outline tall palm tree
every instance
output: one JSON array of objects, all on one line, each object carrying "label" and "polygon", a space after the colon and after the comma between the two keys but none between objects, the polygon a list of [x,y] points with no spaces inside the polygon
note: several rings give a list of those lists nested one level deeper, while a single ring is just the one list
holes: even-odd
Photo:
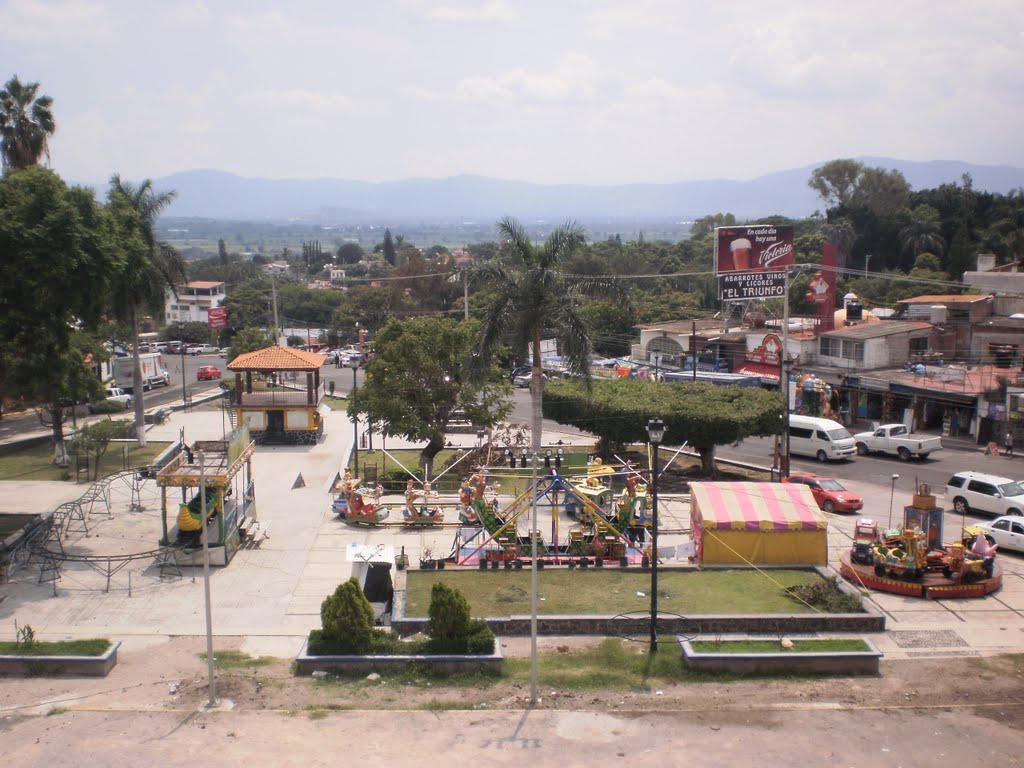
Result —
[{"label": "tall palm tree", "polygon": [[155,229],[160,212],[175,199],[175,192],[156,193],[148,179],[136,185],[123,181],[116,173],[111,179],[108,196],[112,207],[128,210],[132,215],[129,227],[135,231],[128,234],[136,236],[137,247],[126,249],[126,264],[114,282],[114,314],[121,320],[130,323],[134,358],[133,385],[136,430],[140,447],[145,446],[144,397],[139,347],[139,310],[145,308],[157,314],[163,310],[168,289],[176,294],[177,288],[186,281],[186,264],[177,251],[166,243],[156,240]]},{"label": "tall palm tree", "polygon": [[577,305],[581,297],[599,292],[619,295],[616,282],[607,278],[569,275],[559,268],[585,242],[584,229],[574,222],[568,222],[554,230],[541,246],[533,246],[528,233],[517,220],[504,218],[497,223],[498,232],[506,241],[507,258],[484,264],[474,270],[474,282],[491,286],[494,290],[481,318],[480,346],[483,351],[509,340],[519,350],[531,349],[532,358],[531,405],[531,441],[534,452],[541,449],[543,378],[541,363],[541,339],[548,332],[557,340],[560,353],[569,373],[580,378],[589,388],[592,339]]},{"label": "tall palm tree", "polygon": [[39,164],[41,157],[48,157],[48,137],[54,134],[56,127],[51,108],[53,101],[49,96],[36,96],[40,83],[22,83],[15,74],[0,90],[0,155],[3,167],[9,169],[19,169]]},{"label": "tall palm tree", "polygon": [[911,261],[923,252],[931,252],[941,257],[946,248],[946,243],[941,234],[941,229],[939,220],[928,217],[916,215],[911,221],[899,231],[899,235],[902,245],[902,252],[910,256]]}]

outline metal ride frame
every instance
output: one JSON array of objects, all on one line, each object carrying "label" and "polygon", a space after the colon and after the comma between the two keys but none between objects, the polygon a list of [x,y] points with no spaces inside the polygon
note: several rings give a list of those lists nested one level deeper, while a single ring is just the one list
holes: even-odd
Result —
[{"label": "metal ride frame", "polygon": [[[66,561],[83,563],[105,576],[105,592],[109,592],[111,578],[131,562],[137,560],[156,560],[160,567],[161,578],[168,569],[178,576],[182,575],[173,558],[173,546],[162,546],[157,549],[123,554],[107,554],[91,555],[68,553],[64,547],[64,538],[73,533],[89,534],[88,518],[95,513],[96,504],[102,504],[109,520],[113,515],[109,488],[118,481],[128,483],[130,491],[129,513],[142,511],[141,490],[144,483],[152,477],[149,466],[122,471],[94,482],[79,499],[60,504],[46,521],[27,536],[23,545],[28,554],[28,562],[38,562],[41,567],[37,583],[51,582],[53,595],[57,595],[56,582],[61,579],[60,568]],[[129,578],[129,595],[132,589]]]},{"label": "metal ride frame", "polygon": [[[456,564],[466,565],[490,544],[496,544],[505,550],[519,546],[518,523],[520,516],[530,511],[534,495],[540,505],[552,508],[552,548],[551,555],[557,564],[563,559],[573,559],[568,550],[561,552],[558,543],[558,511],[560,506],[558,493],[575,498],[579,511],[585,518],[580,524],[592,526],[595,536],[604,536],[606,541],[620,541],[627,551],[636,546],[617,520],[614,512],[608,512],[572,483],[573,479],[590,475],[565,475],[555,472],[538,479],[535,486],[531,481],[522,493],[501,510],[494,510],[493,515],[502,524],[493,531],[482,528],[464,540],[460,540],[462,531],[457,534],[454,550],[458,557]],[[599,476],[610,480],[614,477],[638,474],[635,470],[613,471]],[[485,470],[490,479],[499,479],[504,476],[522,479],[528,477],[522,474],[504,475]],[[485,537],[466,554],[458,555],[480,536]],[[602,486],[602,490],[612,492],[611,486]],[[641,522],[640,526],[647,527],[647,523]]]}]

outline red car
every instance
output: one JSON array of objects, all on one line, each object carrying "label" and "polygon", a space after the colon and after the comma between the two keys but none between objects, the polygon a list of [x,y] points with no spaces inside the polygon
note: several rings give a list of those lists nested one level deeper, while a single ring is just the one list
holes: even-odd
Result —
[{"label": "red car", "polygon": [[219,368],[213,366],[200,366],[197,371],[197,381],[220,379],[222,374]]},{"label": "red car", "polygon": [[863,507],[863,499],[847,490],[835,479],[819,477],[809,474],[803,474],[797,473],[783,479],[783,482],[803,484],[809,487],[820,509],[827,512],[843,512],[850,513],[860,511]]}]

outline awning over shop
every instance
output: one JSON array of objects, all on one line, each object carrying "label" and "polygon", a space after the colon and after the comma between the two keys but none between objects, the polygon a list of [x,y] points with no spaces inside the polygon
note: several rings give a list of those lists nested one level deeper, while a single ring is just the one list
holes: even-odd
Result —
[{"label": "awning over shop", "polygon": [[778,366],[762,363],[753,363],[749,362],[741,365],[735,372],[736,374],[754,375],[773,381],[778,382],[780,378],[780,372]]}]

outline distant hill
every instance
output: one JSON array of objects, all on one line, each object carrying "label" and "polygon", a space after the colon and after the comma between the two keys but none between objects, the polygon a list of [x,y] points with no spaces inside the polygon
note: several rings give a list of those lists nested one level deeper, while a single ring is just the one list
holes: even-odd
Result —
[{"label": "distant hill", "polygon": [[[774,214],[801,218],[823,208],[822,202],[806,184],[811,172],[823,162],[799,168],[780,171],[746,181],[718,179],[660,184],[643,183],[602,186],[580,185],[545,185],[468,175],[439,179],[415,179],[376,183],[335,179],[298,179],[278,180],[247,178],[216,170],[185,171],[154,180],[155,188],[176,190],[178,199],[164,212],[168,217],[198,217],[235,220],[297,221],[325,225],[380,222],[493,220],[506,214],[524,220],[547,219],[691,219],[711,213],[730,212],[745,219]],[[1003,194],[1024,185],[1024,169],[1005,166],[987,166],[955,161],[912,162],[887,158],[861,157],[856,159],[871,167],[901,170],[914,189],[934,188],[944,183],[959,183],[963,174],[971,174],[975,189]]]}]

